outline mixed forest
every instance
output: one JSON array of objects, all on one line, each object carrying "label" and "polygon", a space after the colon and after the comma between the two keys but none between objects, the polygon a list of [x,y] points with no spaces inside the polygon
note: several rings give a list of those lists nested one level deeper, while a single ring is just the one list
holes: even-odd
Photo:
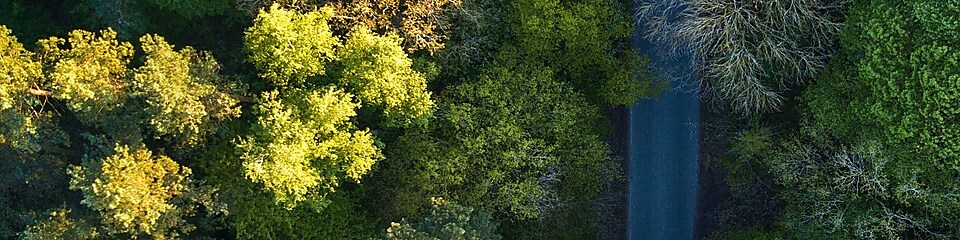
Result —
[{"label": "mixed forest", "polygon": [[[623,162],[609,136],[617,133],[612,113],[667,90],[673,73],[650,68],[648,57],[630,48],[638,37],[670,47],[663,54],[689,53],[704,97],[699,236],[711,239],[954,239],[960,237],[960,0],[138,0],[0,0],[0,239],[618,239],[623,237]],[[633,139],[634,145],[657,139]]]},{"label": "mixed forest", "polygon": [[643,37],[695,54],[692,64],[697,69],[707,101],[704,120],[702,177],[701,217],[700,236],[727,239],[957,239],[960,235],[960,0],[780,0],[758,1],[690,0],[640,1],[637,11],[646,29]]},{"label": "mixed forest", "polygon": [[620,162],[604,139],[610,128],[605,111],[656,94],[664,85],[646,72],[646,57],[629,48],[634,26],[630,1],[586,0],[274,0],[66,0],[1,0],[0,5],[0,205],[0,238],[41,239],[375,239],[602,239],[621,211],[611,186],[623,181]]}]

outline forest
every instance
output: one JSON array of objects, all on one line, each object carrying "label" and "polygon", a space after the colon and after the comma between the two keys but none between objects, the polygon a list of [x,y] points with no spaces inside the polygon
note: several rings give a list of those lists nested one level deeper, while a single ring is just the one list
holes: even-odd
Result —
[{"label": "forest", "polygon": [[[624,159],[613,138],[618,135],[615,113],[670,90],[671,74],[651,67],[649,57],[630,46],[639,38],[691,53],[703,97],[701,127],[701,196],[696,236],[707,239],[956,239],[960,231],[960,0],[0,0],[0,239],[624,239]],[[658,139],[633,139],[640,144]]]},{"label": "forest", "polygon": [[2,0],[0,4],[0,219],[0,238],[30,239],[487,239],[606,238],[605,224],[616,224],[619,205],[612,187],[623,180],[619,159],[604,140],[610,128],[604,112],[656,94],[663,85],[645,70],[645,57],[629,47],[634,25],[630,1],[580,0],[463,1],[457,0],[270,0],[70,0],[66,1]]}]

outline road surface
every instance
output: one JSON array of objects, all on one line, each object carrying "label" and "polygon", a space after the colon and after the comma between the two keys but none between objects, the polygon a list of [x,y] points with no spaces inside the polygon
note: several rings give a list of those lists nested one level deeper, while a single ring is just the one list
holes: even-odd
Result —
[{"label": "road surface", "polygon": [[[667,71],[673,76],[686,75],[671,82],[672,88],[655,99],[643,100],[631,107],[629,112],[628,185],[628,206],[627,233],[628,239],[648,240],[669,239],[692,239],[698,187],[699,141],[699,121],[700,105],[699,94],[695,90],[697,83],[687,57],[678,57],[665,59],[659,50],[662,46],[648,42],[635,33],[633,47],[647,54],[655,68]],[[637,32],[642,25],[638,24]]]}]

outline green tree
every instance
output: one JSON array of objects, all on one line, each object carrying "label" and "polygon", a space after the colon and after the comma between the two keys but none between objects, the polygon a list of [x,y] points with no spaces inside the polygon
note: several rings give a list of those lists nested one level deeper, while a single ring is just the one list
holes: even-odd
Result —
[{"label": "green tree", "polygon": [[246,177],[254,182],[262,184],[265,189],[273,193],[277,202],[291,208],[311,196],[318,196],[320,200],[324,195],[332,191],[346,178],[358,181],[381,156],[380,151],[374,144],[372,135],[366,130],[356,130],[350,119],[356,115],[355,110],[361,105],[353,100],[353,96],[331,87],[321,91],[291,91],[281,99],[277,92],[264,93],[256,110],[258,120],[250,135],[239,140],[237,146],[240,152]]},{"label": "green tree", "polygon": [[524,53],[532,56],[529,60],[540,61],[555,70],[558,78],[570,84],[600,104],[630,106],[639,99],[656,93],[663,87],[647,69],[648,62],[643,55],[631,49],[628,44],[634,30],[633,18],[624,2],[595,0],[521,0],[509,2],[510,28],[514,35],[516,44]]},{"label": "green tree", "polygon": [[[960,83],[960,52],[957,48],[960,38],[956,16],[960,15],[960,1],[859,1],[852,4],[841,42],[843,49],[841,55],[835,58],[827,72],[802,95],[806,113],[812,125],[807,131],[826,136],[837,136],[842,142],[856,146],[875,142],[887,158],[879,175],[886,183],[880,186],[885,190],[875,195],[885,207],[861,209],[867,217],[861,225],[872,226],[879,224],[884,227],[884,236],[930,237],[939,234],[956,235],[960,209],[955,194],[960,188],[955,176],[960,168],[960,114],[957,114],[960,95],[956,90]],[[848,202],[864,198],[862,193],[838,198]]]},{"label": "green tree", "polygon": [[[567,84],[554,80],[552,69],[528,61],[503,59],[491,67],[475,82],[455,86],[442,95],[436,118],[431,120],[427,129],[410,129],[394,143],[375,175],[382,179],[374,185],[384,195],[377,201],[383,201],[384,213],[402,216],[415,216],[424,206],[419,199],[440,196],[463,205],[494,213],[497,218],[510,223],[509,230],[539,218],[560,221],[562,215],[569,214],[584,220],[576,228],[567,226],[566,230],[589,228],[596,205],[592,205],[603,182],[610,180],[614,172],[608,156],[609,150],[600,137],[601,112]],[[542,229],[526,229],[526,235]]]},{"label": "green tree", "polygon": [[227,10],[232,9],[232,1],[226,0],[152,0],[153,3],[157,5],[162,9],[175,12],[186,18],[195,18],[204,16],[220,14]]},{"label": "green tree", "polygon": [[433,207],[429,215],[417,223],[410,223],[404,220],[400,223],[392,222],[390,227],[386,231],[384,239],[423,240],[439,239],[462,240],[500,240],[502,237],[496,233],[497,224],[487,214],[476,212],[473,209],[446,202],[440,198],[436,198],[432,200]]},{"label": "green tree", "polygon": [[249,192],[235,200],[231,213],[228,217],[238,239],[372,239],[380,230],[376,229],[375,221],[367,216],[365,212],[356,201],[352,193],[336,192],[328,196],[328,205],[319,209],[315,207],[301,206],[291,209],[287,209],[283,206],[279,206],[273,203],[273,197],[268,194],[253,194]]}]

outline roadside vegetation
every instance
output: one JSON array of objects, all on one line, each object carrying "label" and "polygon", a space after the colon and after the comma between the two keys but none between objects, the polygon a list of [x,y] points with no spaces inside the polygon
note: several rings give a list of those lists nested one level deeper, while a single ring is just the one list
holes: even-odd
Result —
[{"label": "roadside vegetation", "polygon": [[[697,0],[693,1],[657,1],[644,4],[639,13],[644,19],[653,19],[647,38],[690,49],[697,55],[706,91],[716,96],[705,123],[708,173],[719,177],[724,184],[719,184],[722,199],[706,207],[707,237],[721,239],[954,239],[960,236],[960,182],[956,177],[960,172],[958,150],[960,66],[960,0],[877,1],[865,0],[839,1],[750,1]],[[672,18],[661,18],[670,14],[668,7],[685,8]]]}]

